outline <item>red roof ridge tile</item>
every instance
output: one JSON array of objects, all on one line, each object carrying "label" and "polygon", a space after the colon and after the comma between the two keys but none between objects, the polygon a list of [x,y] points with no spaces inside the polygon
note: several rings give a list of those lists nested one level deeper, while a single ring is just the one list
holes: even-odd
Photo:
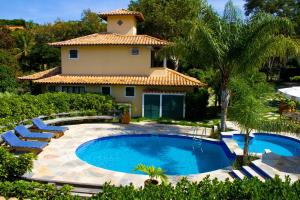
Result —
[{"label": "red roof ridge tile", "polygon": [[102,19],[107,20],[107,16],[112,16],[116,15],[114,16],[121,15],[134,15],[138,20],[142,22],[143,20],[144,22],[144,17],[142,13],[137,11],[132,11],[125,9],[118,9],[114,10],[105,12],[101,12],[97,14],[102,18]]},{"label": "red roof ridge tile", "polygon": [[[152,36],[146,35],[125,35],[114,33],[103,32],[101,33],[96,33],[71,39],[63,41],[48,43],[51,46],[58,46],[87,45],[104,45],[108,44],[131,45],[165,45],[169,44],[169,42]],[[131,39],[132,40],[125,40],[125,41],[122,39]],[[90,38],[93,41],[89,41]]]},{"label": "red roof ridge tile", "polygon": [[193,81],[199,83],[199,82],[204,85],[207,85],[203,83],[199,80],[193,77],[188,76],[181,73],[175,70],[173,70],[169,68],[167,68],[168,71],[172,73],[174,73],[182,77],[191,80],[189,81]]}]

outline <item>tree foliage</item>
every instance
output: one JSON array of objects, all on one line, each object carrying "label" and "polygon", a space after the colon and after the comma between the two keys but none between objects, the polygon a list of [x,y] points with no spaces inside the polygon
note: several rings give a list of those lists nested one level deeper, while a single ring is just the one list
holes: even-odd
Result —
[{"label": "tree foliage", "polygon": [[26,24],[25,20],[21,19],[5,20],[7,19],[0,19],[0,26],[10,25],[17,26],[25,26]]},{"label": "tree foliage", "polygon": [[130,10],[138,11],[143,13],[145,18],[145,22],[141,23],[138,30],[142,34],[148,34],[157,37],[169,40],[172,40],[183,35],[187,30],[185,26],[186,22],[193,21],[197,19],[206,12],[208,6],[205,1],[201,0],[131,0],[129,7]]},{"label": "tree foliage", "polygon": [[230,79],[233,74],[241,74],[248,70],[258,70],[272,57],[286,57],[286,54],[299,55],[300,50],[299,41],[293,38],[294,31],[292,22],[288,19],[261,13],[252,17],[247,21],[243,21],[239,16],[239,11],[234,8],[230,0],[226,6],[224,17],[217,17],[210,21],[199,20],[193,24],[193,28],[187,38],[177,43],[178,48],[182,49],[183,57],[189,58],[189,61],[199,68],[214,68],[220,75],[222,118],[222,129],[224,132],[227,112],[230,96],[230,92],[228,87]]},{"label": "tree foliage", "polygon": [[254,130],[272,132],[286,132],[299,133],[300,127],[299,125],[283,118],[279,119],[269,119],[266,117],[267,111],[267,100],[272,96],[272,92],[271,88],[265,81],[265,77],[263,77],[261,73],[257,73],[247,73],[238,76],[231,79],[230,84],[232,99],[229,109],[230,118],[238,123],[241,129],[245,134],[244,157],[244,164],[246,164],[248,160],[248,148],[250,137],[249,135],[253,129]]},{"label": "tree foliage", "polygon": [[14,39],[11,35],[11,31],[8,29],[4,27],[2,29],[0,26],[0,49],[9,49],[13,48],[15,44],[15,40]]},{"label": "tree foliage", "polygon": [[286,17],[288,18],[295,23],[297,32],[299,35],[300,31],[300,25],[299,27],[300,21],[300,5],[298,0],[246,0],[245,9],[246,11],[246,15],[252,15],[262,11],[274,15],[282,17]]}]

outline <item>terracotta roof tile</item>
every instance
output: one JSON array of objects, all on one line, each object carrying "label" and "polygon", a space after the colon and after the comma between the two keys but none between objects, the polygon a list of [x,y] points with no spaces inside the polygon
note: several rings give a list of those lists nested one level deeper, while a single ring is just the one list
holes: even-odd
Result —
[{"label": "terracotta roof tile", "polygon": [[36,73],[31,75],[20,77],[17,78],[20,80],[35,80],[45,78],[52,76],[54,76],[61,73],[61,67],[58,67],[54,68],[47,70]]},{"label": "terracotta roof tile", "polygon": [[85,46],[106,45],[140,45],[159,46],[163,46],[168,44],[168,42],[164,40],[161,40],[157,38],[146,35],[123,35],[112,33],[96,33],[89,35],[85,36],[76,38],[70,40],[59,42],[51,43],[48,45],[55,46]]},{"label": "terracotta roof tile", "polygon": [[60,74],[56,75],[46,78],[35,80],[34,83],[43,84],[68,84],[72,85],[76,84],[99,85],[132,85],[155,86],[182,86],[203,87],[207,85],[194,78],[187,76],[175,71],[170,69],[166,69],[168,74],[165,76],[94,76],[72,75],[64,75]]},{"label": "terracotta roof tile", "polygon": [[98,14],[102,19],[107,20],[108,15],[109,16],[113,16],[128,15],[134,15],[138,20],[142,22],[144,21],[144,17],[142,13],[135,11],[131,11],[124,9],[120,9],[116,10],[108,12],[103,12]]}]

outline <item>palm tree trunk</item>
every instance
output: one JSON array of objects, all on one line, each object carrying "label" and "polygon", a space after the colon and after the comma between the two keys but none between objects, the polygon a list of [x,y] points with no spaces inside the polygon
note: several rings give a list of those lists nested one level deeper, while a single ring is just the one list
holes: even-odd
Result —
[{"label": "palm tree trunk", "polygon": [[224,79],[221,88],[221,131],[226,131],[226,125],[227,115],[229,103],[230,95],[228,87],[228,79],[226,77],[228,76],[224,76]]},{"label": "palm tree trunk", "polygon": [[243,163],[244,165],[247,164],[248,160],[249,146],[250,134],[250,130],[248,129],[246,130],[245,139],[244,150],[243,155],[244,153],[243,158]]}]

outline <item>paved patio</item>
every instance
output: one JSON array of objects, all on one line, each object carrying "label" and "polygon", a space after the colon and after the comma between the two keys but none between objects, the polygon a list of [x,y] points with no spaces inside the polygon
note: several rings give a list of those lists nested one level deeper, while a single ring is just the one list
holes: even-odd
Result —
[{"label": "paved patio", "polygon": [[[148,177],[144,175],[139,175],[117,172],[95,167],[80,160],[75,153],[76,149],[82,144],[88,141],[101,137],[122,134],[149,134],[153,133],[164,134],[194,134],[194,127],[171,125],[165,125],[153,123],[136,123],[128,125],[106,123],[100,124],[90,124],[70,125],[68,130],[64,136],[58,139],[53,139],[49,145],[45,148],[43,152],[38,155],[38,159],[34,163],[34,167],[31,173],[28,173],[23,176],[35,180],[45,180],[51,182],[66,182],[80,184],[103,185],[106,181],[116,185],[127,185],[131,183],[138,187],[143,185],[144,182]],[[188,176],[187,178],[192,181],[200,181],[208,175],[212,178],[218,178],[219,180],[232,179],[227,170],[221,170],[200,174]],[[179,176],[170,176],[168,180],[172,183],[175,183],[183,177]],[[204,132],[200,130],[199,133]]]}]

